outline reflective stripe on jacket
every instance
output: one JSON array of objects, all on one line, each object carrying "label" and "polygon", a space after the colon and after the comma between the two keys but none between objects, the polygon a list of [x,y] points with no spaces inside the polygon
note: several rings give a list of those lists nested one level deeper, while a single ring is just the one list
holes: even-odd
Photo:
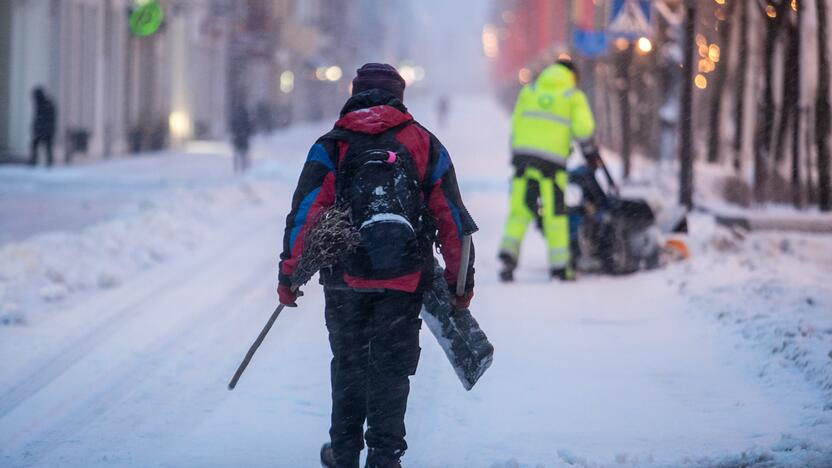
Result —
[{"label": "reflective stripe on jacket", "polygon": [[572,140],[585,140],[593,136],[595,125],[593,116],[584,93],[575,87],[574,74],[563,65],[557,64],[548,67],[541,73],[535,83],[525,86],[520,93],[512,117],[512,153],[534,156],[563,165],[565,165],[570,153]]}]

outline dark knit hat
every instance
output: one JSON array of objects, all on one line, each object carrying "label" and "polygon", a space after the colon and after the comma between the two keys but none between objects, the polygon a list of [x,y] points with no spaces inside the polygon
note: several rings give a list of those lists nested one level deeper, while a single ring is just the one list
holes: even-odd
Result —
[{"label": "dark knit hat", "polygon": [[352,91],[353,95],[371,89],[381,89],[389,92],[402,101],[405,87],[405,81],[393,66],[387,64],[373,63],[367,63],[357,70],[356,75],[352,82],[353,87]]},{"label": "dark knit hat", "polygon": [[558,60],[557,59],[556,63],[565,67],[571,71],[574,75],[577,82],[578,79],[578,70],[576,65],[571,59],[567,58],[562,58]]}]

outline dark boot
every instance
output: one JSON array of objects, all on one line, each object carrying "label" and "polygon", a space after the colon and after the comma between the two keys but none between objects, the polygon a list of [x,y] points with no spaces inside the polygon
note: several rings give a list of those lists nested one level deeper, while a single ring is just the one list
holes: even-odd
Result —
[{"label": "dark boot", "polygon": [[334,453],[332,448],[331,443],[326,443],[321,447],[320,454],[320,458],[321,464],[323,468],[337,468],[336,459],[335,461]]},{"label": "dark boot", "polygon": [[497,257],[503,262],[503,267],[500,272],[499,275],[500,280],[504,282],[511,282],[514,280],[513,273],[517,266],[517,261],[509,253],[505,252],[501,252]]},{"label": "dark boot", "polygon": [[554,268],[550,270],[550,279],[559,279],[565,282],[571,282],[576,280],[575,270],[571,267],[564,268]]},{"label": "dark boot", "polygon": [[373,449],[369,449],[365,468],[403,468],[400,462],[401,452],[398,455],[394,454],[386,453]]},{"label": "dark boot", "polygon": [[342,456],[341,460],[336,459],[335,453],[331,443],[327,442],[322,447],[320,451],[320,460],[323,468],[357,468],[359,464],[360,453],[356,453],[349,457],[349,460],[344,460]]}]

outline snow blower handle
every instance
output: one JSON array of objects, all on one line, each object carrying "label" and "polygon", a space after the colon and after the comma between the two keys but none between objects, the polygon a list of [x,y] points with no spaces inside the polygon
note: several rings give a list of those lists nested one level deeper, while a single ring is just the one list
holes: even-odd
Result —
[{"label": "snow blower handle", "polygon": [[596,169],[602,169],[606,178],[610,189],[617,197],[620,193],[618,187],[611,175],[600,153],[599,149],[595,144],[594,139],[590,138],[580,144],[580,147],[588,166],[593,169],[593,174]]},{"label": "snow blower handle", "polygon": [[462,249],[460,263],[457,280],[456,291],[456,296],[465,296],[465,289],[467,281],[468,266],[470,258],[471,242],[471,235],[469,234],[463,236],[462,243]]},{"label": "snow blower handle", "polygon": [[[243,360],[236,371],[228,385],[229,391],[234,389],[243,372],[244,372],[255,353],[272,327],[278,317],[285,307],[285,304],[279,304],[276,308],[267,322],[254,342],[250,347]],[[298,286],[292,286],[291,290],[295,291],[299,290]]]},{"label": "snow blower handle", "polygon": [[617,185],[611,175],[606,165],[603,161],[599,159],[600,163],[600,167],[601,167],[604,173],[610,188],[617,196],[620,194],[619,189]]}]

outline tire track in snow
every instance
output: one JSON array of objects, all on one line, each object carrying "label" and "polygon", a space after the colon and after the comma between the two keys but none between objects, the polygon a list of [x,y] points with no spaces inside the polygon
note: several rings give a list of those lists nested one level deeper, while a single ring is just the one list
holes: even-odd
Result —
[{"label": "tire track in snow", "polygon": [[[40,461],[69,440],[70,435],[79,433],[122,400],[143,381],[152,381],[151,375],[163,371],[156,359],[144,359],[140,356],[132,359],[125,368],[114,374],[109,374],[108,385],[97,385],[95,391],[85,395],[80,400],[76,394],[67,394],[63,400],[55,404],[48,416],[56,416],[58,420],[47,420],[35,421],[12,439],[10,445],[15,445],[16,441],[34,432],[48,435],[44,437],[38,437],[36,442],[37,454],[26,458],[27,465],[34,466],[40,465]],[[273,261],[269,260],[254,268],[251,274],[244,277],[225,295],[224,299],[209,309],[195,311],[178,327],[148,343],[144,348],[152,351],[154,356],[173,356],[182,344],[215,328],[220,319],[242,310],[252,303],[259,291],[250,287],[255,279],[271,272]],[[154,414],[143,414],[144,419],[158,417]],[[25,454],[28,444],[23,444]],[[133,428],[140,422],[134,422]],[[245,298],[240,301],[241,294]],[[38,427],[48,425],[48,428]],[[67,411],[63,410],[72,407]]]},{"label": "tire track in snow", "polygon": [[[141,317],[143,312],[148,310],[146,306],[166,290],[170,290],[171,285],[165,281],[149,290],[129,305],[118,309],[91,330],[72,340],[61,352],[46,359],[39,365],[35,366],[36,370],[4,394],[0,403],[0,421],[17,407],[65,373],[75,364],[99,346],[101,342],[117,330],[127,326]],[[252,233],[261,229],[271,221],[260,219],[253,223],[249,223],[242,233],[232,238],[230,242],[224,242],[205,253],[201,254],[202,258],[196,263],[186,262],[185,266],[176,269],[174,278],[186,278],[186,283],[193,280],[187,273],[201,271],[216,261],[217,256],[228,249],[228,244],[238,244]],[[95,307],[97,311],[103,307]]]}]

